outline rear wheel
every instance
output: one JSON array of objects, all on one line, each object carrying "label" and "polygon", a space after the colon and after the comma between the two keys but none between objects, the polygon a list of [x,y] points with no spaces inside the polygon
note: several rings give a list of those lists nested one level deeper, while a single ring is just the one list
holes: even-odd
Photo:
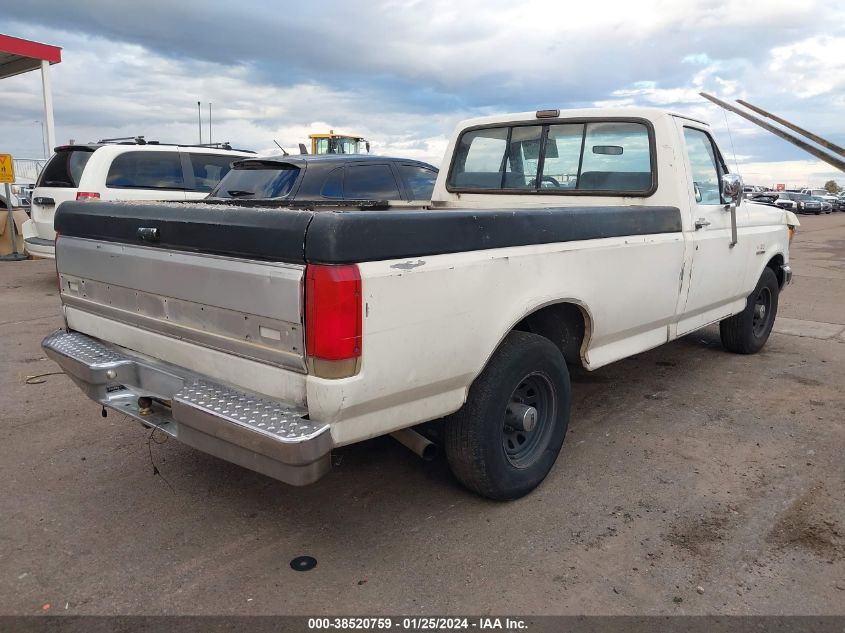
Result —
[{"label": "rear wheel", "polygon": [[508,335],[470,388],[465,406],[447,420],[445,431],[445,450],[452,472],[465,486],[483,496],[498,500],[516,499],[533,490],[546,476],[554,464],[563,442],[568,424],[570,403],[570,383],[565,361],[559,349],[547,339],[538,335],[516,331]]},{"label": "rear wheel", "polygon": [[771,268],[766,267],[755,289],[748,297],[745,310],[720,322],[720,336],[723,346],[728,350],[735,353],[750,354],[758,352],[765,344],[769,336],[777,314],[779,287],[777,277]]}]

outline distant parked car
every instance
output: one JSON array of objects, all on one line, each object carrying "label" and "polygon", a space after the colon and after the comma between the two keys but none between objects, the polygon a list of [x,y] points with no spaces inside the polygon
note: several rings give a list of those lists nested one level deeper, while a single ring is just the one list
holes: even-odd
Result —
[{"label": "distant parked car", "polygon": [[409,159],[359,155],[297,155],[241,159],[235,162],[232,168],[208,196],[209,201],[226,199],[271,200],[287,203],[302,201],[324,203],[358,201],[389,201],[392,206],[417,205],[430,201],[438,169],[430,164]]},{"label": "distant parked car", "polygon": [[6,200],[4,188],[0,184],[0,208],[4,209],[10,207],[14,207],[23,208],[28,211],[30,206],[31,194],[34,186],[34,182],[28,179],[18,176],[15,181],[15,183],[10,185],[10,192],[11,196],[10,200]]},{"label": "distant parked car", "polygon": [[780,194],[780,192],[774,191],[760,191],[751,193],[749,197],[750,201],[754,202],[763,203],[767,204],[774,205]]},{"label": "distant parked car", "polygon": [[836,210],[839,202],[839,198],[825,189],[810,189],[806,188],[801,190],[801,193],[807,194],[819,198],[823,201],[829,203],[831,206],[831,210]]},{"label": "distant parked car", "polygon": [[53,258],[55,254],[53,219],[57,206],[67,200],[153,200],[172,201],[198,200],[204,198],[228,171],[233,161],[255,153],[241,150],[233,150],[227,143],[210,146],[172,145],[146,141],[140,137],[130,140],[102,141],[95,143],[56,147],[55,153],[41,172],[33,194],[31,217],[22,227],[26,250],[37,257]]},{"label": "distant parked car", "polygon": [[754,199],[758,194],[765,193],[771,191],[767,188],[759,185],[743,185],[743,196],[747,199]]},{"label": "distant parked car", "polygon": [[833,208],[833,204],[821,196],[811,195],[810,197],[815,200],[821,203],[822,207],[822,213],[828,214],[832,212]]},{"label": "distant parked car", "polygon": [[778,197],[774,201],[775,205],[792,211],[798,213],[812,213],[819,216],[822,212],[822,207],[821,202],[813,199],[807,194],[792,192],[778,192]]}]

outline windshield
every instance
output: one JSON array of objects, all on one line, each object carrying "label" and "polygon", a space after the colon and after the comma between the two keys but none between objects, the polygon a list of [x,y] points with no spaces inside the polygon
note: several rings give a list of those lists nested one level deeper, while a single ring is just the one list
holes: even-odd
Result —
[{"label": "windshield", "polygon": [[85,166],[95,150],[91,149],[82,149],[60,150],[52,157],[43,170],[36,186],[41,187],[77,188]]},{"label": "windshield", "polygon": [[300,169],[292,164],[267,162],[236,164],[223,178],[208,196],[216,198],[243,198],[254,199],[285,198],[290,195],[299,175]]}]

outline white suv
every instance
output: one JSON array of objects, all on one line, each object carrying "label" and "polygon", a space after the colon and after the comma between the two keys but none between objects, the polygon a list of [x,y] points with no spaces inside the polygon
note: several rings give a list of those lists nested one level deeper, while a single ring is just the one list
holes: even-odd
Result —
[{"label": "white suv", "polygon": [[116,142],[106,142],[58,147],[41,173],[32,196],[31,217],[22,227],[27,252],[36,257],[55,258],[53,218],[58,205],[69,200],[93,199],[112,200],[198,200],[204,198],[230,169],[232,160],[255,153],[241,150],[233,150],[226,144],[211,146],[168,145],[145,141],[141,136],[132,140],[120,139]]}]

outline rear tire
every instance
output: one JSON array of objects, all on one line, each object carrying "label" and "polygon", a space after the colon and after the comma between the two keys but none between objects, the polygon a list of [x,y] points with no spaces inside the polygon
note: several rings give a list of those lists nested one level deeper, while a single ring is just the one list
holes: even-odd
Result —
[{"label": "rear tire", "polygon": [[[485,497],[496,500],[507,500],[521,497],[533,490],[549,473],[560,451],[568,425],[570,409],[570,381],[565,361],[559,349],[545,337],[520,331],[510,332],[470,388],[467,400],[463,408],[448,418],[445,427],[445,451],[451,469],[456,478],[468,488]],[[536,421],[530,430],[521,429],[513,421],[514,406],[523,408],[532,407],[536,412]]]},{"label": "rear tire", "polygon": [[772,268],[766,267],[763,272],[754,291],[748,297],[745,309],[741,312],[720,322],[720,336],[722,344],[726,349],[734,353],[751,354],[758,352],[767,342],[777,314],[779,287],[777,278]]}]

